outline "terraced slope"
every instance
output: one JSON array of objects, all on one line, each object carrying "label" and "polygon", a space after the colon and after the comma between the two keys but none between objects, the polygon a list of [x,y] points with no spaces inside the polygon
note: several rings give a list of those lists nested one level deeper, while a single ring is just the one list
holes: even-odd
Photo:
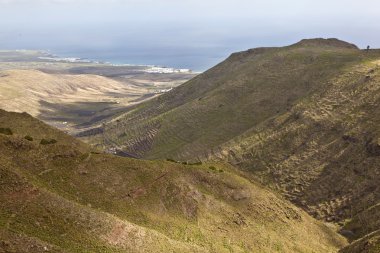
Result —
[{"label": "terraced slope", "polygon": [[358,50],[355,46],[348,43],[333,39],[328,40],[317,39],[313,40],[305,40],[291,46],[280,48],[258,48],[231,55],[227,60],[172,91],[148,102],[142,104],[104,127],[104,136],[96,136],[94,143],[100,143],[106,147],[116,145],[128,152],[144,158],[163,158],[167,157],[182,160],[194,159],[198,156],[202,156],[210,150],[228,141],[270,118],[278,116],[286,112],[300,99],[324,88],[330,80],[344,71],[345,67],[364,61],[374,55]]},{"label": "terraced slope", "polygon": [[347,68],[345,73],[329,81],[325,89],[311,96],[301,100],[285,114],[267,121],[222,146],[219,150],[215,150],[210,159],[226,161],[253,172],[266,185],[270,185],[281,192],[291,200],[304,208],[316,217],[341,223],[345,234],[352,239],[358,239],[370,233],[380,230],[379,218],[380,214],[380,98],[380,60],[370,61]]},{"label": "terraced slope", "polygon": [[354,242],[341,252],[379,252],[380,183],[380,50],[363,51],[343,41],[315,39],[302,41],[290,47],[257,49],[232,55],[229,59],[200,76],[160,98],[141,105],[132,111],[105,126],[105,135],[96,137],[95,142],[102,141],[103,146],[116,145],[143,157],[172,157],[179,160],[201,160],[226,161],[254,175],[256,179],[269,186],[314,216],[341,225],[341,233]]},{"label": "terraced slope", "polygon": [[344,240],[332,230],[275,194],[267,190],[231,166],[216,163],[208,164],[185,165],[166,161],[147,161],[124,158],[100,153],[81,142],[41,122],[26,114],[10,113],[0,110],[0,252],[7,252],[277,252],[335,252],[345,244]]}]

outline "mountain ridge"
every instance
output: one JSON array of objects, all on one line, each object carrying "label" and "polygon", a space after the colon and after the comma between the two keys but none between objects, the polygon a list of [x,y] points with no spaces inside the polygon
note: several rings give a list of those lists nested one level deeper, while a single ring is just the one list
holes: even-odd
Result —
[{"label": "mountain ridge", "polygon": [[[297,99],[320,87],[332,76],[339,74],[339,69],[346,65],[353,64],[369,56],[363,51],[356,50],[352,47],[303,47],[303,43],[281,48],[260,48],[233,54],[223,62],[206,72],[166,94],[141,105],[112,123],[105,125],[104,132],[117,132],[119,136],[108,136],[107,139],[117,140],[118,145],[125,148],[125,150],[138,156],[150,158],[163,157],[165,152],[174,157],[170,150],[177,150],[183,154],[189,152],[188,158],[197,156],[196,150],[204,150],[211,149],[213,145],[217,146],[250,128],[254,124],[280,113],[291,106]],[[185,132],[197,135],[198,141],[191,146],[194,137],[184,135],[173,138],[174,143],[163,144],[168,140],[167,135],[179,135],[173,129],[177,125],[180,130],[185,125],[191,129]],[[206,112],[208,121],[203,122],[200,120],[193,122],[189,119],[179,116],[191,113],[186,117],[200,118],[202,115],[192,115],[196,110]],[[163,126],[162,118],[172,117],[168,115],[174,115],[173,120],[182,122],[173,122],[172,126]],[[214,125],[221,130],[220,136],[216,136],[211,132]],[[145,115],[149,116],[148,125],[139,127],[139,122],[145,123]],[[146,138],[138,139],[144,134],[134,135],[140,131],[146,131]],[[233,116],[237,110],[244,114],[239,118]],[[198,135],[200,131],[209,131],[203,137]],[[157,137],[162,131],[168,131],[161,137]],[[231,123],[224,127],[225,122],[228,118]],[[214,137],[205,140],[201,139],[209,135]],[[159,147],[160,151],[154,152],[155,146]],[[337,43],[342,44],[343,42],[333,40],[333,44]],[[243,120],[247,121],[234,124],[237,120]],[[129,127],[124,127],[120,122],[124,122]],[[192,126],[195,122],[201,125]],[[127,143],[122,141],[127,137]],[[187,159],[183,156],[178,159]],[[215,117],[211,122],[210,117]],[[252,117],[258,118],[252,121]],[[331,44],[329,39],[327,45]],[[213,143],[216,139],[218,143]]]},{"label": "mountain ridge", "polygon": [[[380,199],[378,184],[379,180],[379,134],[378,130],[380,86],[379,74],[380,50],[359,50],[355,45],[335,39],[311,39],[281,48],[259,48],[233,54],[223,62],[192,80],[164,95],[141,105],[104,126],[104,136],[115,141],[120,148],[147,159],[166,158],[182,161],[226,161],[253,175],[257,180],[275,190],[317,218],[338,224],[342,232],[353,244],[341,252],[357,252],[371,241],[375,253],[380,244],[376,232],[380,227],[377,221]],[[99,135],[92,139],[99,147],[107,147],[108,143]]]}]

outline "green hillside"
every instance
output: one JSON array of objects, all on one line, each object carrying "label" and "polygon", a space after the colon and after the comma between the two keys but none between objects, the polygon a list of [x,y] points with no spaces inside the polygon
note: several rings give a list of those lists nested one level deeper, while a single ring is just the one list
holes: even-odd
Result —
[{"label": "green hillside", "polygon": [[116,147],[134,155],[147,158],[171,158],[184,161],[226,161],[252,175],[255,179],[277,191],[313,216],[340,225],[342,234],[354,242],[341,252],[378,252],[380,245],[378,233],[380,229],[380,190],[379,186],[380,140],[380,50],[360,50],[353,45],[334,39],[314,39],[302,41],[288,47],[276,48],[259,48],[231,55],[227,60],[169,93],[141,105],[104,126],[100,134],[89,138],[91,142],[105,148]]},{"label": "green hillside", "polygon": [[92,141],[107,148],[116,146],[139,157],[152,158],[173,158],[183,160],[193,159],[226,142],[267,120],[287,112],[300,99],[326,87],[331,79],[344,72],[345,68],[376,57],[379,53],[369,53],[358,50],[355,46],[342,41],[318,39],[314,40],[305,40],[291,46],[280,48],[258,48],[239,53],[233,54],[225,61],[170,92],[139,106],[105,126],[101,136],[95,136]]},{"label": "green hillside", "polygon": [[[373,60],[347,68],[346,72],[329,81],[328,87],[300,101],[285,114],[268,120],[260,125],[251,129],[209,153],[208,159],[228,161],[246,170],[253,172],[262,183],[282,192],[285,196],[317,218],[335,222],[342,225],[342,233],[346,234],[352,240],[358,239],[380,229],[380,190],[379,186],[380,178],[379,168],[380,156],[380,60]],[[378,241],[378,251],[380,246]]]},{"label": "green hillside", "polygon": [[0,110],[0,252],[272,252],[335,252],[345,244],[345,240],[330,228],[317,221],[279,196],[266,189],[233,167],[219,163],[185,165],[168,161],[146,161],[119,157],[100,153],[79,141],[35,119],[27,114],[11,113]]}]

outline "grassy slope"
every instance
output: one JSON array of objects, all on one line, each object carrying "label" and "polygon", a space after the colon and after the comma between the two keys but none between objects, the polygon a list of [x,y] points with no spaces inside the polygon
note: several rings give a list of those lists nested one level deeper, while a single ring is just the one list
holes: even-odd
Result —
[{"label": "grassy slope", "polygon": [[284,113],[301,98],[321,88],[332,78],[340,73],[344,67],[361,61],[367,57],[363,52],[348,44],[338,41],[304,41],[288,47],[280,48],[259,48],[231,55],[228,59],[215,67],[170,92],[139,106],[134,110],[106,125],[103,140],[105,146],[115,142],[129,152],[147,158],[162,158],[167,157],[185,160],[192,159],[225,142],[241,134],[271,117]]},{"label": "grassy slope", "polygon": [[[334,252],[344,244],[344,240],[332,231],[286,201],[243,176],[240,172],[228,165],[214,164],[191,165],[185,165],[163,161],[146,161],[123,158],[94,152],[90,147],[48,126],[26,114],[8,113],[0,110],[0,128],[11,128],[13,135],[0,134],[0,251],[15,252],[109,252],[313,252]],[[47,145],[39,145],[41,138],[56,139],[58,143]],[[31,142],[23,138],[28,134],[35,139]]]},{"label": "grassy slope", "polygon": [[359,253],[357,252],[364,253],[376,253],[380,252],[380,232],[376,230],[376,232],[369,233],[369,234],[360,239],[355,241],[351,244],[340,251],[340,253]]},{"label": "grassy slope", "polygon": [[127,150],[149,158],[160,157],[172,157],[180,159],[213,159],[227,161],[254,173],[257,179],[283,193],[286,197],[304,208],[316,217],[341,224],[345,235],[364,244],[371,238],[373,246],[378,248],[378,241],[369,236],[380,229],[378,204],[380,200],[379,177],[379,132],[380,92],[379,65],[380,53],[377,49],[369,52],[358,50],[338,41],[309,40],[284,48],[256,49],[233,55],[221,64],[170,93],[142,105],[134,111],[108,125],[104,145],[110,139],[116,138]]},{"label": "grassy slope", "polygon": [[[380,215],[380,190],[379,186],[380,178],[379,166],[380,158],[380,55],[377,60],[371,60],[347,68],[345,73],[329,81],[327,87],[311,96],[301,100],[285,114],[268,120],[260,125],[249,130],[240,136],[226,143],[212,152],[210,158],[228,161],[252,172],[266,185],[270,185],[281,192],[294,202],[303,207],[316,217],[337,222],[342,224],[344,233],[353,240],[358,239],[380,229],[379,219]],[[379,55],[378,51],[371,53]],[[376,246],[380,246],[379,239]]]}]

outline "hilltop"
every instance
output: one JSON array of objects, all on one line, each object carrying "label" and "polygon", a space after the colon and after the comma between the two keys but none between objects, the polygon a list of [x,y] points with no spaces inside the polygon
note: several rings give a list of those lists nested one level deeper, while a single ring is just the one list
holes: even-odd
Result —
[{"label": "hilltop", "polygon": [[7,252],[226,252],[334,252],[346,242],[330,228],[314,219],[279,196],[266,189],[230,165],[215,163],[182,164],[171,161],[146,161],[126,158],[100,153],[89,146],[47,125],[25,113],[10,113],[0,110],[0,250]]},{"label": "hilltop", "polygon": [[380,149],[379,115],[380,109],[380,50],[361,50],[349,43],[335,39],[313,39],[301,41],[293,45],[279,48],[258,48],[234,54],[218,65],[168,93],[137,106],[132,110],[107,123],[95,136],[86,137],[97,146],[107,148],[116,146],[131,154],[149,159],[168,158],[184,161],[226,161],[251,175],[257,180],[278,192],[313,216],[340,225],[342,234],[354,243],[341,252],[377,252],[380,246],[379,235],[380,174],[378,169]]}]

